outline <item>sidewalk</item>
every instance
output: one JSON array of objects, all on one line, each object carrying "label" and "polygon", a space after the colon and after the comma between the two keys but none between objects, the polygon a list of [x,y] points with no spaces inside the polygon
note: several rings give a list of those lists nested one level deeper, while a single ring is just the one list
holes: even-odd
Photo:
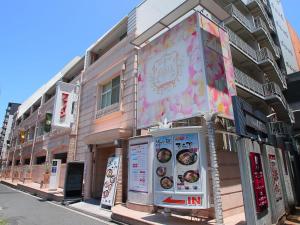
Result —
[{"label": "sidewalk", "polygon": [[111,211],[110,211],[100,208],[100,200],[95,199],[92,199],[88,200],[75,203],[68,205],[69,209],[70,208],[78,211],[100,219],[103,220],[110,222],[111,220]]},{"label": "sidewalk", "polygon": [[26,182],[24,183],[16,180],[13,183],[11,179],[1,179],[0,182],[13,188],[21,190],[29,193],[33,195],[38,196],[42,198],[47,200],[51,200],[59,202],[62,202],[63,200],[63,189],[59,188],[55,191],[49,191],[48,188],[40,188],[40,184],[32,182]]},{"label": "sidewalk", "polygon": [[[139,225],[162,225],[166,224],[171,225],[181,225],[185,224],[190,225],[199,225],[201,224],[206,225],[211,225],[215,224],[215,220],[206,220],[198,218],[187,216],[180,216],[176,215],[166,216],[161,213],[152,214],[131,210],[122,205],[118,205],[112,208],[112,219],[126,224]],[[242,213],[224,219],[224,223],[227,225],[246,225],[245,218],[244,214]]]},{"label": "sidewalk", "polygon": [[298,224],[300,225],[300,207],[296,207],[295,211],[290,215],[288,216],[286,222],[285,220],[285,225],[298,225]]}]

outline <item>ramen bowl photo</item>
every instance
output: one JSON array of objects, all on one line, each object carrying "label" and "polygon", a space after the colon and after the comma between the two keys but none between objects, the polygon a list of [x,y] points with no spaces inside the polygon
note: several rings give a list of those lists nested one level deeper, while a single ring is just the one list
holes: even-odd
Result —
[{"label": "ramen bowl photo", "polygon": [[185,172],[183,176],[184,180],[189,183],[194,183],[198,181],[199,179],[199,173],[198,171],[190,170],[186,172]]},{"label": "ramen bowl photo", "polygon": [[158,161],[162,163],[166,163],[169,162],[172,156],[172,152],[169,149],[165,148],[161,148],[157,153],[157,157]]},{"label": "ramen bowl photo", "polygon": [[164,177],[166,174],[166,168],[164,167],[158,167],[156,170],[156,172],[157,176],[162,177]]},{"label": "ramen bowl photo", "polygon": [[176,156],[177,161],[181,164],[184,165],[190,165],[194,164],[197,160],[198,156],[197,153],[193,152],[192,153],[189,149],[186,149],[179,151]]},{"label": "ramen bowl photo", "polygon": [[173,180],[169,177],[163,177],[160,181],[160,183],[161,187],[165,189],[169,189],[173,187]]}]

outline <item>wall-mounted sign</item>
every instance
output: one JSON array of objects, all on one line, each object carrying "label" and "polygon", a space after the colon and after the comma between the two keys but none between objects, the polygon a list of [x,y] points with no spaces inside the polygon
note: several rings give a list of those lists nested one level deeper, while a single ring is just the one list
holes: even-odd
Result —
[{"label": "wall-mounted sign", "polygon": [[232,98],[234,114],[235,125],[237,134],[244,137],[253,138],[256,140],[259,139],[265,141],[267,141],[268,134],[267,123],[267,119],[265,115],[261,112],[257,110],[248,103],[242,99],[237,96],[233,96]]},{"label": "wall-mounted sign", "polygon": [[102,194],[101,201],[101,207],[111,207],[114,205],[115,201],[115,195],[117,186],[117,182],[119,167],[119,157],[110,157],[108,160],[106,172],[104,181]]},{"label": "wall-mounted sign", "polygon": [[280,181],[279,172],[276,159],[276,156],[272,154],[269,154],[268,156],[269,158],[269,162],[271,174],[273,182],[273,189],[275,196],[276,203],[277,202],[281,200],[282,200],[282,195]]},{"label": "wall-mounted sign", "polygon": [[172,208],[181,208],[202,209],[207,208],[209,204],[208,201],[207,180],[206,169],[207,165],[206,160],[206,152],[204,140],[200,133],[194,131],[194,133],[185,133],[188,131],[183,128],[174,133],[172,129],[166,129],[170,131],[171,135],[159,136],[155,137],[154,175],[154,201],[155,205]]},{"label": "wall-mounted sign", "polygon": [[130,172],[129,189],[130,191],[143,192],[147,193],[148,191],[148,144],[137,144],[135,145],[130,145],[129,152],[129,174]]},{"label": "wall-mounted sign", "polygon": [[52,126],[58,127],[69,128],[74,119],[73,112],[74,102],[77,100],[77,96],[75,92],[76,85],[68,83],[62,82],[58,82],[56,89],[55,102],[53,113],[52,124]]},{"label": "wall-mounted sign", "polygon": [[255,195],[256,211],[258,213],[260,213],[264,211],[268,208],[268,202],[265,184],[263,171],[261,159],[261,155],[258,153],[250,152],[250,162],[252,178],[254,194]]}]

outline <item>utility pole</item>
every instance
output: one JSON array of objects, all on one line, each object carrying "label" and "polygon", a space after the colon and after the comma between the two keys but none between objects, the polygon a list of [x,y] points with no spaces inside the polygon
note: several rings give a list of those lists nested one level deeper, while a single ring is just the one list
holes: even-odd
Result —
[{"label": "utility pole", "polygon": [[209,147],[210,163],[213,189],[214,205],[215,214],[216,222],[217,225],[224,225],[223,214],[221,195],[220,183],[220,179],[218,167],[217,156],[215,142],[215,132],[214,123],[215,119],[218,114],[219,113],[206,113],[204,116],[206,123],[208,134]]}]

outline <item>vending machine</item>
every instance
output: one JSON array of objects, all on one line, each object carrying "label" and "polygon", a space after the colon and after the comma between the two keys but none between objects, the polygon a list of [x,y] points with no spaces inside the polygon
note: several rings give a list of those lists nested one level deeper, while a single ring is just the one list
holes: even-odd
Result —
[{"label": "vending machine", "polygon": [[50,181],[49,186],[49,190],[56,191],[59,185],[60,174],[61,162],[61,160],[59,159],[54,159],[53,161],[52,159],[51,170]]}]

